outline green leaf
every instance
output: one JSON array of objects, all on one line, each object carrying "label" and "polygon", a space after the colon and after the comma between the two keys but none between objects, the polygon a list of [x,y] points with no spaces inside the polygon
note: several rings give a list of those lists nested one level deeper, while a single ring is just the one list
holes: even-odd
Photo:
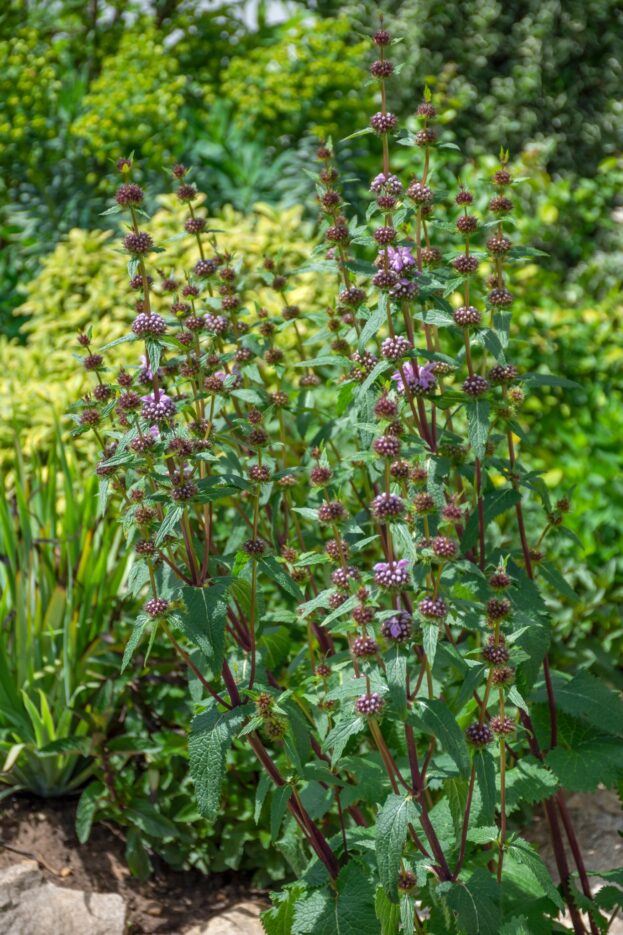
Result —
[{"label": "green leaf", "polygon": [[477,750],[474,754],[474,763],[476,774],[475,784],[480,794],[481,806],[479,821],[491,825],[495,819],[495,812],[497,799],[495,762],[490,752],[483,750]]},{"label": "green leaf", "polygon": [[481,459],[484,457],[489,428],[490,405],[488,401],[483,399],[474,399],[467,404],[468,431],[469,442],[476,458]]},{"label": "green leaf", "polygon": [[93,820],[96,813],[100,798],[104,796],[105,790],[103,783],[95,781],[89,784],[83,791],[80,797],[76,811],[75,822],[76,835],[80,843],[83,844],[87,842],[90,836]]},{"label": "green leaf", "polygon": [[525,804],[535,804],[548,798],[555,793],[559,785],[557,780],[552,772],[532,757],[522,757],[517,762],[515,766],[506,773],[506,806],[509,813]]},{"label": "green leaf", "polygon": [[402,716],[406,709],[407,660],[398,647],[395,647],[386,659],[386,675],[389,688],[389,696],[393,704],[398,710]]},{"label": "green leaf", "polygon": [[[500,490],[485,494],[483,500],[484,519],[486,528],[494,518],[508,510],[521,500],[519,492],[511,488]],[[474,545],[478,537],[479,528],[478,521],[478,511],[474,510],[466,524],[461,543],[462,552],[466,552]]]},{"label": "green leaf", "polygon": [[301,884],[297,883],[278,893],[271,893],[272,907],[261,914],[261,923],[267,935],[291,935],[293,926],[295,905],[305,891]]},{"label": "green leaf", "polygon": [[572,603],[577,604],[580,602],[580,598],[571,587],[560,572],[551,563],[541,562],[538,566],[538,571],[555,590]]},{"label": "green leaf", "polygon": [[418,814],[413,799],[391,794],[386,800],[376,819],[376,855],[380,881],[391,902],[398,902],[398,893],[397,886],[403,848],[407,836],[409,823],[417,822]]},{"label": "green leaf", "polygon": [[483,869],[479,868],[474,872],[466,883],[460,882],[452,885],[448,893],[447,900],[449,906],[457,914],[460,932],[469,935],[494,935],[499,929],[500,918],[499,901],[499,888],[491,875]]},{"label": "green leaf", "polygon": [[522,381],[532,386],[540,386],[561,387],[573,389],[577,389],[581,388],[579,384],[566,378],[550,374],[538,373],[527,373],[522,374]]},{"label": "green leaf", "polygon": [[371,339],[377,335],[380,329],[387,322],[386,304],[386,300],[385,296],[381,296],[376,308],[371,314],[361,332],[359,339],[359,350],[363,351],[366,345]]},{"label": "green leaf", "polygon": [[[517,839],[507,848],[503,868],[503,877],[510,876],[522,888],[520,881],[522,879],[527,882],[529,887],[525,891],[537,898],[545,896],[554,902],[558,909],[564,909],[564,903],[550,876],[549,872],[542,860],[533,848],[525,840]],[[513,865],[522,869],[523,875],[513,874]]]},{"label": "green leaf", "polygon": [[399,931],[400,917],[400,904],[390,900],[382,887],[378,887],[376,891],[375,900],[375,909],[377,918],[381,924],[381,935],[398,935]]},{"label": "green leaf", "polygon": [[470,772],[470,759],[465,737],[454,717],[445,703],[436,699],[417,700],[421,711],[422,722],[427,732],[436,737],[455,763],[461,775],[468,776]]},{"label": "green leaf", "polygon": [[546,757],[546,762],[559,779],[564,788],[570,791],[594,791],[600,783],[608,787],[614,786],[623,776],[623,746],[619,741],[605,735],[600,735],[592,729],[583,736],[574,740],[572,747],[566,748],[560,745],[551,750]]},{"label": "green leaf", "polygon": [[331,752],[331,762],[333,766],[339,758],[340,758],[347,743],[350,738],[360,732],[365,728],[365,720],[359,716],[353,715],[337,722],[326,738],[324,745],[324,749]]},{"label": "green leaf", "polygon": [[264,802],[267,794],[272,785],[272,781],[267,773],[262,773],[259,780],[256,791],[254,814],[254,820],[256,824],[259,822]]},{"label": "green leaf", "polygon": [[[618,693],[611,690],[590,672],[583,670],[570,680],[563,680],[554,672],[554,693],[557,706],[567,713],[585,718],[596,727],[623,738],[623,701]],[[540,692],[539,701],[544,693]]]},{"label": "green leaf", "polygon": [[146,881],[152,873],[152,867],[148,852],[145,848],[140,833],[131,827],[127,833],[125,855],[128,867],[133,876],[140,880]]},{"label": "green leaf", "polygon": [[272,793],[270,822],[271,838],[274,842],[277,839],[288,803],[293,793],[293,788],[289,784],[285,784],[276,788]]},{"label": "green leaf", "polygon": [[161,814],[149,800],[144,798],[133,798],[129,806],[124,813],[131,822],[147,835],[157,838],[173,838],[178,834],[178,830],[173,822]]},{"label": "green leaf", "polygon": [[246,717],[251,714],[254,709],[252,705],[248,705],[220,713],[215,706],[195,717],[192,722],[189,740],[189,757],[190,773],[195,786],[199,814],[212,821],[216,820],[219,811],[221,788],[225,770],[225,760],[233,739],[243,725]]},{"label": "green leaf", "polygon": [[435,658],[439,634],[439,625],[436,623],[422,622],[422,633],[423,647],[429,663],[432,669]]},{"label": "green leaf", "polygon": [[187,610],[179,615],[180,624],[185,634],[202,652],[208,661],[211,671],[215,675],[220,672],[223,663],[225,646],[225,628],[227,608],[227,587],[220,582],[207,588],[186,587],[182,588],[182,597]]},{"label": "green leaf", "polygon": [[373,891],[366,872],[356,861],[352,860],[341,870],[336,883],[335,892],[327,887],[317,890],[299,900],[294,910],[294,922],[291,935],[364,935],[380,935],[381,931],[380,924],[376,916]]},{"label": "green leaf", "polygon": [[267,556],[258,562],[258,568],[298,601],[304,601],[304,596],[299,587],[274,556]]},{"label": "green leaf", "polygon": [[175,535],[175,530],[183,515],[183,508],[179,506],[173,506],[168,508],[155,539],[155,546],[161,545],[167,535]]},{"label": "green leaf", "polygon": [[144,619],[136,623],[125,646],[121,668],[121,673],[123,673],[129,664],[136,649],[140,643],[145,629],[148,623],[148,620]]}]

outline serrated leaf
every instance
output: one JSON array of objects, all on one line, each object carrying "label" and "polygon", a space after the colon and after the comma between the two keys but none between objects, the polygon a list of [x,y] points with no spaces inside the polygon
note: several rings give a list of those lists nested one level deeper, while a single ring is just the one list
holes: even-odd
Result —
[{"label": "serrated leaf", "polygon": [[610,689],[597,678],[584,669],[570,680],[564,681],[554,673],[554,693],[557,706],[567,713],[585,718],[596,727],[623,737],[623,701],[618,693]]},{"label": "serrated leaf", "polygon": [[258,568],[265,574],[279,585],[284,590],[298,601],[303,601],[305,597],[296,583],[274,556],[267,556],[258,562]]},{"label": "serrated leaf", "polygon": [[466,883],[454,883],[448,892],[447,899],[448,904],[457,913],[460,932],[466,935],[492,935],[498,931],[500,921],[499,898],[499,889],[492,876],[486,871],[479,868],[474,872]]},{"label": "serrated leaf", "polygon": [[123,673],[129,664],[136,649],[140,643],[144,632],[148,622],[147,620],[143,620],[135,624],[125,647],[121,667],[121,673]]},{"label": "serrated leaf", "polygon": [[266,935],[291,935],[293,926],[295,905],[305,891],[304,887],[297,883],[278,893],[271,894],[273,906],[261,914],[260,920]]},{"label": "serrated leaf", "polygon": [[211,821],[215,820],[219,812],[221,790],[225,769],[225,760],[233,739],[243,725],[246,717],[254,711],[252,704],[222,712],[214,707],[197,716],[192,720],[189,741],[189,758],[190,774],[195,786],[198,809],[201,815]]},{"label": "serrated leaf", "polygon": [[397,886],[403,848],[407,836],[409,823],[417,822],[418,814],[414,803],[411,798],[395,795],[389,795],[376,818],[376,855],[380,881],[391,902],[398,902],[398,893]]},{"label": "serrated leaf", "polygon": [[360,352],[364,350],[366,345],[371,339],[377,335],[380,329],[387,322],[386,305],[386,300],[383,295],[379,300],[377,307],[371,314],[361,331],[358,344]]},{"label": "serrated leaf", "polygon": [[381,925],[381,935],[398,935],[400,922],[400,907],[399,903],[391,901],[382,887],[378,887],[376,891],[375,900],[375,909],[377,918]]},{"label": "serrated leaf", "polygon": [[335,891],[325,888],[316,890],[299,900],[294,910],[294,922],[291,935],[363,935],[380,935],[380,924],[375,914],[374,893],[366,872],[355,860],[351,860],[340,872],[336,884]]},{"label": "serrated leaf", "polygon": [[548,798],[555,793],[559,785],[557,778],[550,770],[532,758],[522,757],[506,775],[506,805],[508,813],[525,804],[535,804]]},{"label": "serrated leaf", "polygon": [[439,635],[439,627],[437,623],[422,622],[422,634],[423,648],[431,668],[434,663]]},{"label": "serrated leaf", "polygon": [[470,773],[470,758],[464,734],[446,704],[438,699],[419,699],[418,704],[421,714],[421,720],[428,733],[437,738],[444,749],[455,763],[461,775],[466,776]]},{"label": "serrated leaf", "polygon": [[497,798],[496,785],[496,774],[495,765],[492,755],[486,750],[477,750],[474,754],[475,782],[480,794],[481,806],[479,820],[487,824],[492,824],[495,819],[495,814]]},{"label": "serrated leaf", "polygon": [[227,607],[227,587],[219,582],[207,588],[183,587],[182,596],[187,611],[179,613],[180,624],[185,634],[202,652],[209,663],[211,672],[215,675],[220,672],[224,657],[225,643],[225,630]]},{"label": "serrated leaf", "polygon": [[534,881],[534,886],[528,891],[537,899],[545,895],[560,909],[564,909],[564,903],[550,876],[549,872],[542,860],[533,848],[525,840],[517,839],[508,847],[505,857],[503,871],[503,879],[512,869],[513,862],[525,869]]},{"label": "serrated leaf", "polygon": [[167,511],[156,536],[155,541],[156,546],[161,545],[165,538],[169,535],[174,535],[177,526],[181,520],[183,513],[183,508],[179,506],[171,506]]},{"label": "serrated leaf", "polygon": [[349,739],[353,736],[361,732],[365,727],[365,722],[362,717],[353,715],[337,722],[328,735],[324,743],[324,749],[331,752],[331,762],[333,766],[341,756]]},{"label": "serrated leaf", "polygon": [[570,791],[585,792],[594,791],[600,783],[612,788],[623,776],[623,745],[617,740],[604,734],[600,735],[592,731],[584,736],[574,740],[572,747],[566,748],[560,745],[551,750],[546,756],[545,761],[557,776],[564,788]]},{"label": "serrated leaf", "polygon": [[256,792],[254,811],[254,820],[257,825],[261,816],[264,801],[267,794],[272,785],[272,781],[267,773],[262,773],[259,780]]},{"label": "serrated leaf", "polygon": [[469,442],[476,458],[481,459],[484,457],[489,428],[490,405],[488,401],[483,399],[473,399],[467,405],[468,433]]}]

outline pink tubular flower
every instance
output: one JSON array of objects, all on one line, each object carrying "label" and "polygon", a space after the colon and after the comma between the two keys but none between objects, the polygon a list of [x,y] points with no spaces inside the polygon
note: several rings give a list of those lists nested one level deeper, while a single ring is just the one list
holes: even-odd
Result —
[{"label": "pink tubular flower", "polygon": [[402,273],[406,271],[413,270],[416,266],[416,260],[409,248],[404,246],[394,247],[389,246],[388,249],[388,257],[389,267],[397,273]]},{"label": "pink tubular flower", "polygon": [[397,371],[393,373],[391,379],[395,381],[398,393],[402,394],[405,390],[403,375],[410,389],[416,392],[425,392],[435,388],[437,381],[434,371],[434,367],[433,363],[429,363],[420,368],[418,373],[416,374],[415,368],[412,362],[407,361],[402,368],[402,371]]}]

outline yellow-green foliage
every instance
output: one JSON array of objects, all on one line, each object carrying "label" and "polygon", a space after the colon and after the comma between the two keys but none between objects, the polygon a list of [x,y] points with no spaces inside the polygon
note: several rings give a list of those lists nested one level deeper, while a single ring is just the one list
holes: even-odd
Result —
[{"label": "yellow-green foliage", "polygon": [[[128,332],[134,314],[133,303],[138,296],[128,288],[127,257],[111,232],[73,230],[44,261],[40,274],[29,284],[27,301],[15,313],[29,316],[24,328],[29,342],[23,347],[0,338],[0,449],[8,459],[15,426],[27,450],[47,444],[52,434],[54,413],[61,415],[92,383],[72,354],[77,352],[76,334],[92,325],[95,348]],[[296,206],[285,210],[258,203],[251,215],[243,216],[230,208],[208,221],[208,227],[225,231],[217,235],[219,247],[243,261],[242,273],[260,269],[264,255],[280,255],[287,269],[294,269],[309,257],[313,232],[310,224],[302,220],[302,210]],[[166,252],[157,256],[158,267],[165,271],[188,271],[198,259],[194,237],[169,240],[181,230],[186,211],[173,196],[162,196],[160,208],[145,226]],[[312,309],[325,299],[321,278],[313,274],[297,276],[288,300]],[[105,355],[108,364],[137,363],[141,345],[121,344]],[[279,307],[270,289],[259,289],[251,298],[274,312]]]},{"label": "yellow-green foliage", "polygon": [[146,20],[125,33],[115,54],[104,59],[100,75],[96,78],[82,102],[82,112],[72,125],[72,133],[81,140],[87,152],[102,165],[134,150],[143,163],[157,169],[180,149],[186,123],[181,116],[186,78],[179,73],[175,55],[168,53],[161,43],[155,27]]},{"label": "yellow-green foliage", "polygon": [[352,43],[352,29],[344,18],[306,22],[285,29],[277,43],[256,47],[243,56],[233,58],[223,75],[221,93],[227,99],[232,100],[241,119],[273,130],[277,125],[281,132],[294,134],[306,130],[322,138],[328,135],[343,136],[366,122],[372,99],[371,88],[367,87],[362,61],[370,46],[367,42]]},{"label": "yellow-green foliage", "polygon": [[61,45],[45,43],[34,28],[22,28],[13,37],[0,40],[0,165],[4,170],[21,168],[27,172],[29,178],[35,173],[47,141],[52,140],[56,133],[55,123],[61,86],[59,53]]}]

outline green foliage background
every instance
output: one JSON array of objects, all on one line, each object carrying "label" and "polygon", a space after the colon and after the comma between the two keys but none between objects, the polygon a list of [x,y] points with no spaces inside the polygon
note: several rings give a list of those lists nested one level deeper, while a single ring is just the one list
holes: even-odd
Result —
[{"label": "green foliage background", "polygon": [[[265,253],[282,254],[287,265],[299,265],[315,243],[313,187],[307,175],[318,138],[340,139],[363,127],[376,107],[366,70],[365,39],[380,7],[374,3],[331,3],[298,4],[288,20],[271,24],[262,3],[254,22],[242,1],[203,11],[198,3],[162,0],[135,8],[120,0],[108,3],[106,15],[93,21],[91,5],[67,0],[54,4],[9,0],[0,13],[0,399],[3,415],[0,455],[8,503],[31,503],[33,477],[49,477],[59,466],[55,421],[83,380],[72,357],[74,331],[92,323],[103,340],[118,336],[131,314],[124,285],[124,260],[109,244],[110,218],[101,218],[116,183],[115,160],[133,151],[148,190],[156,195],[169,187],[166,171],[175,160],[191,163],[217,225],[237,231],[231,245],[259,266]],[[520,367],[535,370],[540,364],[579,383],[577,391],[552,391],[535,421],[534,463],[551,489],[573,489],[574,516],[570,523],[583,548],[570,545],[562,561],[577,596],[556,606],[563,657],[597,664],[616,685],[623,681],[613,662],[623,644],[620,530],[623,526],[622,384],[623,350],[620,279],[623,256],[622,117],[623,8],[614,0],[526,0],[423,1],[382,3],[392,30],[402,37],[400,75],[390,84],[391,108],[405,121],[426,82],[431,88],[447,141],[466,140],[466,153],[456,155],[456,173],[467,155],[477,172],[492,165],[500,145],[511,148],[514,174],[527,178],[521,189],[520,240],[549,254],[523,270],[515,288],[522,338]],[[161,731],[146,725],[142,710],[152,707],[161,726],[168,723],[176,691],[149,692],[149,698],[133,706],[127,730],[147,767],[127,769],[127,793],[139,816],[128,830],[146,828],[145,807],[157,772],[164,826],[151,817],[151,846],[178,867],[192,862],[207,869],[206,847],[219,836],[194,811],[184,783],[185,752],[168,748]],[[219,839],[229,841],[222,864],[260,866],[262,858],[244,802],[233,800]],[[374,138],[363,135],[337,148],[355,209],[369,177],[379,170]],[[103,731],[128,685],[113,676],[118,659],[92,660],[108,693],[100,705]],[[31,724],[27,750],[14,764],[26,789],[34,751],[56,738],[33,735]],[[19,737],[4,705],[0,710],[0,742],[7,756]],[[61,758],[46,763],[51,780],[67,787],[78,773]],[[164,197],[155,223],[164,238],[175,229],[175,205]],[[100,615],[96,627],[122,641],[124,612]],[[310,278],[302,281],[301,305],[323,301],[321,285]],[[61,597],[51,598],[48,577],[32,585],[40,600],[61,613]],[[128,857],[139,875],[150,865],[134,837]],[[15,672],[12,679],[36,694],[40,676]],[[71,461],[69,487],[89,484],[78,461]],[[187,822],[189,835],[173,847],[170,821]],[[91,749],[80,766],[97,776],[100,761]],[[41,672],[58,651],[44,641],[39,658]],[[0,651],[10,652],[15,635],[5,620]],[[0,553],[10,548],[11,514],[6,514]],[[32,464],[15,465],[16,435]],[[66,661],[83,680],[85,659]],[[71,539],[70,525],[58,524],[58,541]],[[267,876],[280,874],[283,864],[272,856]],[[28,550],[21,557],[23,568],[34,574]],[[438,186],[457,185],[451,173]],[[172,665],[162,646],[161,666]],[[95,521],[86,510],[85,529]]]}]

